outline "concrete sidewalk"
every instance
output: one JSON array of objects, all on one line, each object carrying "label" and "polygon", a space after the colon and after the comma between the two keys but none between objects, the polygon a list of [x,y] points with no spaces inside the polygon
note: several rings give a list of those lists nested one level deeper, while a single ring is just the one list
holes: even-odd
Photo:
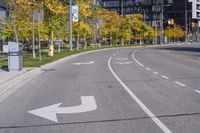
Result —
[{"label": "concrete sidewalk", "polygon": [[10,71],[10,72],[6,70],[0,69],[0,84],[2,84],[7,81],[17,77],[33,69],[34,68],[24,68],[23,70],[19,71]]}]

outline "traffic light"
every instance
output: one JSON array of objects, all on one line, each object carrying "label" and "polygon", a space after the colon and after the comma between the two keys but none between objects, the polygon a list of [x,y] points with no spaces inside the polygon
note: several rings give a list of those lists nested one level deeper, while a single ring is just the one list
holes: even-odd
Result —
[{"label": "traffic light", "polygon": [[171,25],[174,25],[174,19],[171,19]]},{"label": "traffic light", "polygon": [[195,26],[195,22],[193,20],[192,25],[193,29]]},{"label": "traffic light", "polygon": [[174,19],[169,19],[168,22],[169,25],[174,25]]}]

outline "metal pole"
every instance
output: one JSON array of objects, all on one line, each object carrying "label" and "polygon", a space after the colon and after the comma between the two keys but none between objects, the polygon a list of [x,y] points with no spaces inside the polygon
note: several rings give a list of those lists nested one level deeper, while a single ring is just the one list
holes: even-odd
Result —
[{"label": "metal pole", "polygon": [[187,18],[188,18],[187,11],[187,0],[185,0],[185,42],[187,45],[188,41],[188,31]]},{"label": "metal pole", "polygon": [[34,36],[35,32],[35,28],[34,30],[35,24],[34,20],[35,21],[34,15],[34,11],[33,9],[33,13],[32,16],[33,14],[32,18],[33,16],[32,20],[33,18],[32,23],[32,46],[33,52],[32,50],[33,54],[33,58],[36,58],[35,51],[35,34]]},{"label": "metal pole", "polygon": [[123,0],[121,0],[121,15],[123,16],[124,15],[123,8],[124,8],[123,5]]},{"label": "metal pole", "polygon": [[155,28],[156,30],[156,37],[155,44],[158,44],[158,29],[157,20],[156,22]]},{"label": "metal pole", "polygon": [[41,48],[40,35],[40,10],[38,10],[38,35],[39,49],[39,59],[41,62]]},{"label": "metal pole", "polygon": [[[121,14],[123,17],[124,14],[124,10],[123,12],[124,8],[124,4],[123,6],[124,3],[123,0],[121,0]],[[124,46],[124,37],[122,35],[122,46]],[[122,28],[122,32],[124,29],[122,26]],[[124,33],[122,33],[122,34],[123,34]]]},{"label": "metal pole", "polygon": [[161,28],[160,26],[161,29],[160,30],[161,34],[160,39],[160,43],[163,44],[163,37],[164,39],[163,34],[163,20],[164,16],[163,13],[164,15],[163,10],[163,4],[161,7]]},{"label": "metal pole", "polygon": [[70,47],[70,51],[73,51],[72,36],[72,0],[70,0],[70,39],[69,43]]}]

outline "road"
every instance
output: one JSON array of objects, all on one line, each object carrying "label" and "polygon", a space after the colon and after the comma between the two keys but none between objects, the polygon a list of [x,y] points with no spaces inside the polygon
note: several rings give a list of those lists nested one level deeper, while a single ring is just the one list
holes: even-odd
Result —
[{"label": "road", "polygon": [[36,78],[29,82],[0,104],[0,133],[163,133],[200,133],[200,70],[200,45],[173,45],[164,47],[128,49],[115,49],[86,54],[61,63],[53,69],[47,70]]}]

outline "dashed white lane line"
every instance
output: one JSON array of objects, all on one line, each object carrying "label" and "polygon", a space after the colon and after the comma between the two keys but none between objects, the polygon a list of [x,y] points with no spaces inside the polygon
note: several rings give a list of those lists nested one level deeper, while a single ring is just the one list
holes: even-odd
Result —
[{"label": "dashed white lane line", "polygon": [[132,55],[132,56],[136,63],[142,67],[146,67],[136,59],[135,54],[137,51],[134,51]]},{"label": "dashed white lane line", "polygon": [[175,82],[175,83],[183,87],[187,86],[186,85],[180,82],[176,81]]},{"label": "dashed white lane line", "polygon": [[150,68],[146,67],[145,69],[149,71],[152,70]]},{"label": "dashed white lane line", "polygon": [[[140,62],[136,59],[135,54],[137,51],[137,50],[133,52],[132,56],[135,62],[142,67],[145,67],[146,70],[151,70],[151,69],[147,67]],[[183,87],[186,87],[186,85],[180,82],[176,81],[174,81],[174,83],[179,85]],[[169,79],[170,78],[164,75],[160,76],[165,79]],[[156,72],[152,72],[157,75],[160,73]]]},{"label": "dashed white lane line", "polygon": [[194,91],[200,94],[200,91],[198,90],[196,90]]},{"label": "dashed white lane line", "polygon": [[156,72],[152,72],[157,75],[160,73]]},{"label": "dashed white lane line", "polygon": [[160,76],[165,79],[169,79],[170,78],[164,75]]},{"label": "dashed white lane line", "polygon": [[113,75],[121,85],[129,94],[142,109],[155,123],[164,133],[171,133],[173,132],[159,120],[146,106],[135,94],[131,91],[128,87],[117,75],[114,71],[111,66],[111,62],[112,58],[111,56],[108,62],[108,66],[110,70]]}]

